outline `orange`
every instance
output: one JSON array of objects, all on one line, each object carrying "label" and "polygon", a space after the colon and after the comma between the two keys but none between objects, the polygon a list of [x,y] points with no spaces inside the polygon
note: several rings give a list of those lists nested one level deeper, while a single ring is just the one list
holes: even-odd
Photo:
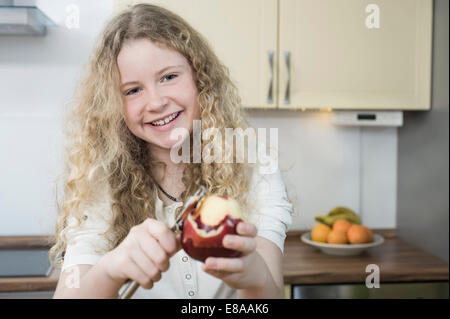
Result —
[{"label": "orange", "polygon": [[311,238],[313,241],[322,242],[326,242],[328,234],[331,232],[331,228],[328,226],[324,224],[316,224],[318,225],[314,226],[311,232]]},{"label": "orange", "polygon": [[373,242],[373,234],[371,230],[366,226],[361,226],[364,228],[365,228],[366,231],[368,235],[368,242]]},{"label": "orange", "polygon": [[348,221],[344,219],[341,219],[334,222],[332,228],[334,230],[338,230],[343,232],[346,233],[351,226],[352,224]]},{"label": "orange", "polygon": [[327,242],[330,244],[347,244],[348,242],[346,232],[339,230],[333,230],[328,234],[327,238]]},{"label": "orange", "polygon": [[367,243],[371,241],[371,236],[369,232],[367,231],[367,227],[360,225],[355,224],[351,226],[347,232],[347,236],[350,243],[353,244],[358,244]]}]

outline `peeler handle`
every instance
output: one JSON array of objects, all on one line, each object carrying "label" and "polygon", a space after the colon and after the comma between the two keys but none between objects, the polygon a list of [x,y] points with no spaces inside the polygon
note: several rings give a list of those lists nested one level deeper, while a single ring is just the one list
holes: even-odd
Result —
[{"label": "peeler handle", "polygon": [[124,287],[119,293],[119,299],[131,299],[131,298],[135,292],[139,287],[139,285],[137,282],[130,280],[128,281],[127,281]]}]

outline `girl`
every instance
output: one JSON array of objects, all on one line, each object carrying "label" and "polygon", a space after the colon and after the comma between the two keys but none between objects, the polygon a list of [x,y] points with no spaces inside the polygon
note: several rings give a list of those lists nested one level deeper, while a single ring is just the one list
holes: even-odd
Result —
[{"label": "girl", "polygon": [[[202,130],[210,128],[250,128],[241,108],[236,88],[231,82],[227,71],[202,37],[180,17],[165,9],[147,4],[139,4],[116,16],[106,27],[90,60],[86,75],[77,91],[73,110],[68,117],[64,195],[56,227],[56,242],[50,252],[53,262],[63,267],[54,298],[114,298],[123,284],[130,278],[141,285],[133,297],[140,298],[279,298],[283,297],[282,254],[286,230],[291,222],[292,205],[288,201],[279,169],[272,174],[261,175],[257,164],[237,163],[235,155],[233,163],[195,163],[191,151],[189,163],[175,163],[170,156],[171,149],[180,141],[171,138],[171,131],[176,128],[186,128],[192,141],[193,120],[201,120]],[[191,259],[180,247],[180,240],[168,229],[173,225],[176,212],[202,184],[211,193],[230,196],[240,203],[246,221],[237,225],[238,235],[226,235],[222,243],[225,247],[243,252],[240,258],[209,258],[203,263]],[[214,141],[214,147],[222,147],[222,141]]]}]

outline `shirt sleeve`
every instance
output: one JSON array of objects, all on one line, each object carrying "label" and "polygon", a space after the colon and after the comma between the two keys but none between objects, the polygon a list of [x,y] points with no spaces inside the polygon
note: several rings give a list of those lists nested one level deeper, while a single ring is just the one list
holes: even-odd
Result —
[{"label": "shirt sleeve", "polygon": [[252,180],[250,186],[250,195],[249,199],[253,204],[250,209],[253,209],[250,213],[250,221],[254,223],[258,229],[257,236],[263,237],[275,243],[284,254],[284,242],[286,237],[286,233],[292,222],[292,205],[288,199],[282,176],[277,163],[272,158],[269,163],[270,169],[263,168],[259,165],[255,166],[253,170]]},{"label": "shirt sleeve", "polygon": [[71,266],[81,264],[95,265],[101,256],[110,250],[110,242],[105,232],[109,229],[111,218],[111,212],[110,205],[105,202],[83,210],[83,217],[80,222],[73,216],[69,217],[65,235],[67,240],[67,245],[64,257],[64,261],[61,272]]}]

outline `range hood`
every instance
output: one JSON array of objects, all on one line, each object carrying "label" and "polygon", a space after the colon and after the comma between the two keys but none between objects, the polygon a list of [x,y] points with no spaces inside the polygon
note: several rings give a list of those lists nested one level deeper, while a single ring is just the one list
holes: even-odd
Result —
[{"label": "range hood", "polygon": [[53,23],[36,5],[36,1],[24,1],[4,0],[0,0],[0,36],[16,36],[20,35],[31,36],[42,36],[46,35],[48,25],[53,25]]}]

